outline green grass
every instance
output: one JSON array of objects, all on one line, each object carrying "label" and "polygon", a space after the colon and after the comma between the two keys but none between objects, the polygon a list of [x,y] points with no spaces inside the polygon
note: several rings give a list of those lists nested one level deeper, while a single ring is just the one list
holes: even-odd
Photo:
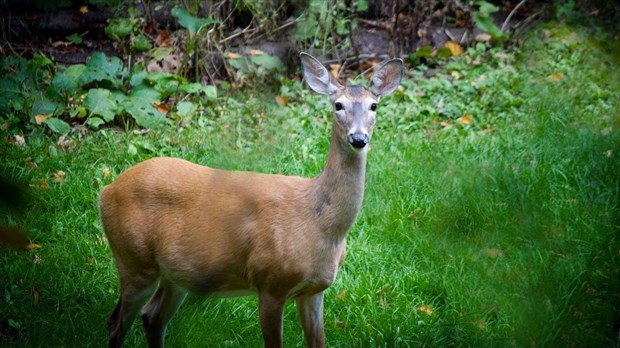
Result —
[{"label": "green grass", "polygon": [[[554,22],[533,32],[520,50],[508,51],[478,47],[426,79],[423,66],[408,72],[402,91],[383,100],[369,158],[364,208],[349,236],[347,259],[334,284],[326,293],[325,328],[329,347],[468,346],[617,346],[620,321],[620,244],[618,235],[620,166],[620,97],[618,40],[599,31]],[[195,119],[191,125],[138,135],[109,128],[87,136],[72,134],[73,145],[64,150],[39,128],[25,135],[27,146],[2,145],[3,174],[27,185],[46,179],[50,189],[29,188],[30,206],[23,214],[11,213],[0,222],[25,226],[33,243],[43,246],[29,251],[0,250],[0,344],[19,346],[101,346],[106,344],[106,322],[118,296],[118,281],[109,250],[98,221],[97,196],[100,189],[120,173],[140,161],[155,156],[176,156],[213,167],[313,176],[321,170],[329,145],[330,125],[327,102],[303,90],[298,82],[285,81],[281,92],[297,97],[287,106],[274,105],[272,96],[257,92],[220,97],[219,107]],[[256,298],[204,299],[190,296],[172,321],[167,341],[170,346],[261,346]],[[286,346],[303,346],[303,337],[293,304],[286,306],[284,331]],[[127,346],[145,346],[142,327],[134,325]],[[61,170],[67,173],[62,183],[53,182],[53,173]],[[471,124],[461,124],[455,119],[468,114],[474,118]],[[1,134],[5,140],[20,130],[11,129]],[[468,63],[479,55],[483,65]],[[37,162],[37,168],[25,167],[24,162]],[[561,72],[559,81],[548,77]]]}]

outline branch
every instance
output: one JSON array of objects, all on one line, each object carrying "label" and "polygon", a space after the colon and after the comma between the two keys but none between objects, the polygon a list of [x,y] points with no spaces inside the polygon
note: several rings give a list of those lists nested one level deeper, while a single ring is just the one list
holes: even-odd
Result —
[{"label": "branch", "polygon": [[504,32],[508,23],[511,18],[516,12],[527,0],[522,0],[516,5],[505,20],[501,28],[501,31]]}]

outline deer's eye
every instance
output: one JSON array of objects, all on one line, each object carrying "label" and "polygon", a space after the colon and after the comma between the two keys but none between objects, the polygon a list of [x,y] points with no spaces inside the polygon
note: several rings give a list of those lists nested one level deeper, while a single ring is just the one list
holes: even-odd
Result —
[{"label": "deer's eye", "polygon": [[374,111],[376,110],[377,106],[377,104],[376,103],[372,103],[370,107],[371,110]]},{"label": "deer's eye", "polygon": [[343,109],[343,107],[341,103],[340,102],[336,102],[334,105],[336,111],[339,111]]}]

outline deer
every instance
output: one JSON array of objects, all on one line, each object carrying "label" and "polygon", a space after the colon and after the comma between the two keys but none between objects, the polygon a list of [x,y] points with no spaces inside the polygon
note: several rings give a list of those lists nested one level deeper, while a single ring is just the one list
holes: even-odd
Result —
[{"label": "deer", "polygon": [[100,217],[118,272],[121,295],[108,321],[109,346],[121,347],[131,325],[140,313],[149,347],[163,347],[167,324],[189,293],[224,297],[258,295],[259,322],[265,347],[282,347],[283,310],[286,301],[295,300],[307,347],[325,347],[325,337],[323,324],[324,292],[333,282],[346,254],[346,237],[361,208],[365,184],[366,159],[376,119],[378,100],[398,89],[403,75],[403,61],[397,58],[387,61],[377,69],[367,87],[341,84],[314,56],[301,52],[302,76],[310,89],[328,97],[333,107],[331,142],[324,169],[315,178],[216,169],[192,163],[183,159],[159,157],[143,161],[130,168],[101,190],[99,200]]}]

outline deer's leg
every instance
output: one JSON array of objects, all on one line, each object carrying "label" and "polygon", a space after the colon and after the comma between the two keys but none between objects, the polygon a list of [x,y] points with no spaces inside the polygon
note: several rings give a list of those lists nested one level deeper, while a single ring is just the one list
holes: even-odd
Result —
[{"label": "deer's leg", "polygon": [[109,337],[109,347],[121,347],[128,331],[134,321],[136,316],[146,301],[153,293],[155,286],[155,281],[138,283],[133,283],[123,282],[121,278],[121,293],[120,298],[115,308],[108,321]]},{"label": "deer's leg", "polygon": [[297,307],[304,333],[307,345],[310,348],[324,347],[325,343],[324,338],[323,315],[323,308],[324,292],[320,292],[311,296],[298,298],[296,301]]},{"label": "deer's leg", "polygon": [[267,292],[259,292],[259,315],[264,342],[265,347],[274,348],[278,348],[282,347],[282,319],[284,304],[286,300],[286,295],[277,295]]},{"label": "deer's leg", "polygon": [[167,324],[183,302],[187,294],[184,290],[166,279],[162,279],[155,294],[142,310],[142,319],[146,334],[149,347],[163,347]]}]

